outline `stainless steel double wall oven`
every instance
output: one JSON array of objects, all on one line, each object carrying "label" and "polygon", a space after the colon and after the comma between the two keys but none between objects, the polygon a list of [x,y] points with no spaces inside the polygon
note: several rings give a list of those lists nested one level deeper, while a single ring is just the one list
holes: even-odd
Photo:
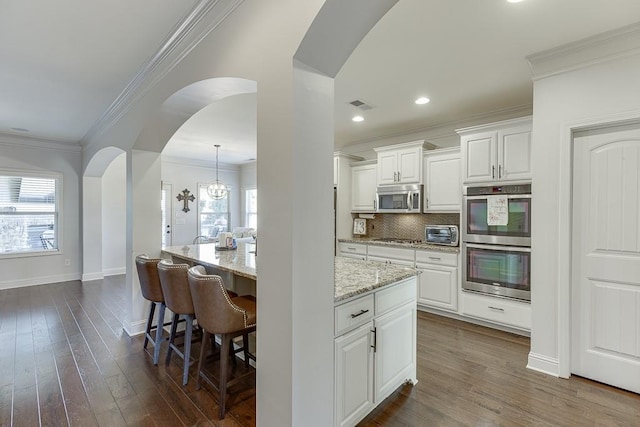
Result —
[{"label": "stainless steel double wall oven", "polygon": [[463,289],[492,295],[530,301],[531,283],[530,283],[531,257],[531,184],[520,184],[515,185],[464,187],[462,219]]}]

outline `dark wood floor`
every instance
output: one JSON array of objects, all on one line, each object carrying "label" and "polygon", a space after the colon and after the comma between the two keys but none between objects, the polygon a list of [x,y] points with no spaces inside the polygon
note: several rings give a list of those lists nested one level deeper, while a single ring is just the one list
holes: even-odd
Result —
[{"label": "dark wood floor", "polygon": [[[207,388],[195,391],[193,375],[186,387],[181,386],[181,363],[176,357],[170,367],[152,365],[149,353],[142,350],[142,337],[130,338],[122,332],[124,285],[122,276],[87,283],[71,282],[0,291],[0,425],[30,426],[45,425],[161,426],[200,425],[255,426],[255,393],[250,384],[234,395],[227,417],[221,423],[217,419],[217,397]],[[404,386],[360,424],[369,426],[640,426],[640,396],[576,377],[564,381],[525,369],[530,340],[521,337],[420,312],[418,322],[418,386]]]}]

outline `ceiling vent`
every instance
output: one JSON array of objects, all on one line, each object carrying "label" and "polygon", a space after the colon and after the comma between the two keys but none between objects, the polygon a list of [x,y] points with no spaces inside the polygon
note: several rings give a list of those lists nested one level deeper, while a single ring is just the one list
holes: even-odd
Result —
[{"label": "ceiling vent", "polygon": [[349,102],[349,104],[361,110],[365,111],[373,109],[374,107],[370,105],[366,102],[365,101],[360,99],[356,99],[356,100]]}]

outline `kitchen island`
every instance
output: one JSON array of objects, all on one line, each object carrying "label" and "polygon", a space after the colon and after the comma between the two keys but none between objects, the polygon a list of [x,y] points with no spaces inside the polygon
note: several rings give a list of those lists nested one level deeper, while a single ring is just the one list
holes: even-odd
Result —
[{"label": "kitchen island", "polygon": [[[409,267],[376,261],[365,261],[351,258],[335,257],[334,301],[334,362],[335,384],[335,426],[354,426],[403,383],[416,383],[416,321],[417,269]],[[162,254],[171,256],[175,261],[203,265],[210,274],[228,274],[235,292],[244,293],[247,282],[256,292],[257,270],[254,244],[240,243],[236,250],[226,251],[217,250],[214,244],[201,244],[167,247],[162,250]]]}]

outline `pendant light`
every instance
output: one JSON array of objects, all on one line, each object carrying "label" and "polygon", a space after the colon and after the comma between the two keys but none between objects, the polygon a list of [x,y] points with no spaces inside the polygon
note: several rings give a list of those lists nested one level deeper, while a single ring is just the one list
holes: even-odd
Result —
[{"label": "pendant light", "polygon": [[227,196],[228,192],[227,186],[223,183],[219,181],[218,164],[218,153],[220,145],[217,144],[213,146],[217,147],[216,148],[216,181],[207,187],[207,193],[209,197],[215,200],[223,199]]}]

